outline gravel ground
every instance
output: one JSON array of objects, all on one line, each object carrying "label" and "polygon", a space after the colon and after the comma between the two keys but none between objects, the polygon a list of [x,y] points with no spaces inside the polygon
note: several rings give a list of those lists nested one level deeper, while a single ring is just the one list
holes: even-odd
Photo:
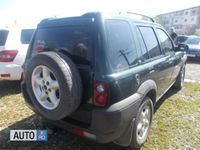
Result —
[{"label": "gravel ground", "polygon": [[194,80],[196,81],[200,81],[200,59],[190,58],[188,58],[186,66],[186,74],[185,79]]}]

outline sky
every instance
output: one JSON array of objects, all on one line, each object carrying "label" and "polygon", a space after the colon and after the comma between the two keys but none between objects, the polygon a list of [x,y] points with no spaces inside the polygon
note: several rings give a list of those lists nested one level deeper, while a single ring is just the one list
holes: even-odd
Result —
[{"label": "sky", "polygon": [[39,21],[44,18],[54,17],[55,16],[60,17],[64,17],[80,15],[86,12],[93,11],[115,12],[124,11],[130,11],[147,15],[153,17],[160,14],[169,12],[179,10],[196,6],[200,6],[200,0],[136,0],[96,0],[0,0],[0,26],[5,25],[12,24],[16,23],[28,26],[36,26]]}]

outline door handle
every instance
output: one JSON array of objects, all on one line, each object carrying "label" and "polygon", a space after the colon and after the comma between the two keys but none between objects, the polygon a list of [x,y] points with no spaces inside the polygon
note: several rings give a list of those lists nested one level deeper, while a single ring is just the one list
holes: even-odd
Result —
[{"label": "door handle", "polygon": [[152,70],[149,72],[150,74],[155,72],[154,68],[153,70]]},{"label": "door handle", "polygon": [[135,76],[136,81],[139,86],[140,83],[140,76],[141,75],[137,74]]}]

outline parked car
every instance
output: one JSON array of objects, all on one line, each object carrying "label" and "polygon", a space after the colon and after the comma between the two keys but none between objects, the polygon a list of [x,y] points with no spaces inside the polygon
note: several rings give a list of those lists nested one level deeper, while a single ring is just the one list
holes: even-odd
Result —
[{"label": "parked car", "polygon": [[192,57],[200,57],[200,36],[188,36],[187,40],[184,42],[182,43],[186,45],[187,45],[187,52],[186,50],[187,56]]},{"label": "parked car", "polygon": [[22,64],[24,63],[28,47],[28,45],[34,31],[34,29],[24,29],[12,28],[10,29],[0,29],[0,79],[7,80],[20,80],[22,75]]},{"label": "parked car", "polygon": [[188,36],[186,35],[181,35],[177,36],[175,43],[176,47],[177,46],[180,44],[184,43],[188,38]]},{"label": "parked car", "polygon": [[28,106],[38,114],[44,118],[45,122],[67,129],[75,134],[95,140],[101,143],[113,142],[123,146],[130,146],[138,148],[144,144],[148,135],[154,112],[154,107],[157,102],[170,87],[173,86],[180,90],[182,88],[185,71],[186,55],[176,47],[176,53],[171,39],[168,34],[162,26],[153,22],[135,19],[130,13],[111,16],[100,13],[87,13],[81,16],[57,19],[47,19],[40,22],[30,44],[24,68],[24,79],[21,85],[24,97]]}]

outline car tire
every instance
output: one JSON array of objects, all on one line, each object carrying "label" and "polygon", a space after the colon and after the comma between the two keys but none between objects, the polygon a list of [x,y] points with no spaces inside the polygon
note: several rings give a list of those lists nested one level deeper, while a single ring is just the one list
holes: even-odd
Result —
[{"label": "car tire", "polygon": [[183,86],[185,75],[185,64],[184,64],[181,69],[177,78],[174,84],[174,88],[177,90],[181,90]]},{"label": "car tire", "polygon": [[145,97],[144,101],[142,103],[139,108],[137,115],[135,119],[134,124],[132,138],[130,145],[130,147],[136,148],[136,149],[140,148],[144,144],[147,139],[149,132],[153,116],[154,110],[153,104],[151,99],[149,97]]},{"label": "car tire", "polygon": [[44,52],[36,55],[29,61],[28,67],[26,70],[26,74],[25,81],[27,85],[27,90],[34,107],[36,109],[36,113],[38,113],[44,117],[51,120],[59,120],[65,117],[70,115],[72,113],[77,109],[81,102],[82,92],[82,84],[80,76],[78,71],[76,67],[69,57],[65,56],[65,55],[54,52]]}]

